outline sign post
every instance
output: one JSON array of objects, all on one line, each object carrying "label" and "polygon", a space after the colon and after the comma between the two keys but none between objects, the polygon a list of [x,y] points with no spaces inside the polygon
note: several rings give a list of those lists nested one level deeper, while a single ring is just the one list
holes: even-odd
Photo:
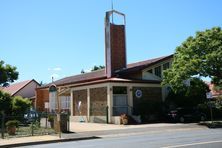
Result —
[{"label": "sign post", "polygon": [[210,113],[211,119],[211,123],[213,123],[213,118],[212,105],[211,99],[213,98],[212,95],[212,94],[213,93],[209,92],[205,94],[207,95],[206,96],[209,101]]},{"label": "sign post", "polygon": [[59,99],[58,92],[57,88],[55,84],[52,84],[49,88],[49,92],[52,92],[56,94],[55,96],[55,100],[57,103],[57,120],[59,125],[58,126],[59,138],[61,138],[61,127],[60,112],[60,103]]}]

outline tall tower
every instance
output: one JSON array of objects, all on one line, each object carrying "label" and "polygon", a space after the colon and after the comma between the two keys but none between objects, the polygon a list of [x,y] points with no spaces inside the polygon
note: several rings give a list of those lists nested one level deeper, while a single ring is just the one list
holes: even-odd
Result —
[{"label": "tall tower", "polygon": [[[107,78],[109,78],[115,75],[115,71],[120,70],[126,68],[127,63],[126,60],[126,44],[125,25],[126,23],[124,14],[114,10],[106,12],[105,23],[105,44],[106,64],[106,72]],[[113,20],[114,14],[118,15],[123,17],[123,24],[114,24]],[[111,20],[112,17],[112,22]]]}]

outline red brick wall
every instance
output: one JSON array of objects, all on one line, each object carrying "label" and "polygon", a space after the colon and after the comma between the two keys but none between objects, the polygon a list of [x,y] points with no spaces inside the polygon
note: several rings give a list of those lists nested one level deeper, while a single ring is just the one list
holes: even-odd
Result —
[{"label": "red brick wall", "polygon": [[80,114],[79,110],[78,109],[78,102],[81,101],[81,108],[80,106],[81,115],[86,116],[87,114],[87,89],[83,89],[85,90],[78,90],[73,92],[73,115],[75,116],[79,116]]},{"label": "red brick wall", "polygon": [[[110,73],[107,71],[111,71],[111,76],[115,75],[114,74],[114,71],[117,70],[124,68],[126,68],[126,53],[125,36],[125,26],[123,25],[118,25],[110,24],[110,38],[108,37],[106,37],[106,41],[107,40],[110,40],[110,43],[111,53],[110,53],[106,51],[106,60],[110,59],[110,64],[107,60],[106,63],[107,73]],[[107,33],[106,35],[108,35]],[[107,48],[106,50],[108,50]]]},{"label": "red brick wall", "polygon": [[125,29],[124,25],[112,25],[111,23],[111,57],[112,71],[113,71],[127,67],[126,66],[126,55],[125,38]]},{"label": "red brick wall", "polygon": [[106,114],[107,98],[107,87],[102,87],[100,88],[94,88],[90,89],[90,115],[93,116],[105,116]]},{"label": "red brick wall", "polygon": [[41,111],[45,111],[45,102],[49,102],[49,93],[48,89],[36,89],[36,108],[37,110],[43,112]]}]

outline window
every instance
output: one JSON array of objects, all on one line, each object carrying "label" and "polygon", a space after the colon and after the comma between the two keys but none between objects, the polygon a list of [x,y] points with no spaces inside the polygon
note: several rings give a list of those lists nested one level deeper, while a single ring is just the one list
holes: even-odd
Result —
[{"label": "window", "polygon": [[169,68],[170,66],[168,61],[167,63],[163,64],[163,70],[165,70]]},{"label": "window", "polygon": [[161,77],[162,72],[161,71],[161,66],[159,66],[155,68],[154,71],[156,76]]},{"label": "window", "polygon": [[56,103],[57,99],[56,101],[56,94],[57,96],[56,92],[50,92],[49,95],[49,109],[50,111],[54,111],[57,107],[57,101]]},{"label": "window", "polygon": [[113,94],[127,94],[127,88],[125,87],[113,87]]},{"label": "window", "polygon": [[62,96],[60,97],[61,103],[61,109],[70,109],[70,96]]}]

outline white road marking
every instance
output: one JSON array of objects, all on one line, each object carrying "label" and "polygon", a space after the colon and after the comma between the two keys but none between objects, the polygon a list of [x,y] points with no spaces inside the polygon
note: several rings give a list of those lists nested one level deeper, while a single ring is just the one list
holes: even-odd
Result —
[{"label": "white road marking", "polygon": [[214,143],[218,143],[222,142],[222,140],[217,140],[219,141],[210,141],[195,143],[193,143],[180,145],[166,146],[161,148],[173,148],[184,147],[188,146],[201,145]]}]

